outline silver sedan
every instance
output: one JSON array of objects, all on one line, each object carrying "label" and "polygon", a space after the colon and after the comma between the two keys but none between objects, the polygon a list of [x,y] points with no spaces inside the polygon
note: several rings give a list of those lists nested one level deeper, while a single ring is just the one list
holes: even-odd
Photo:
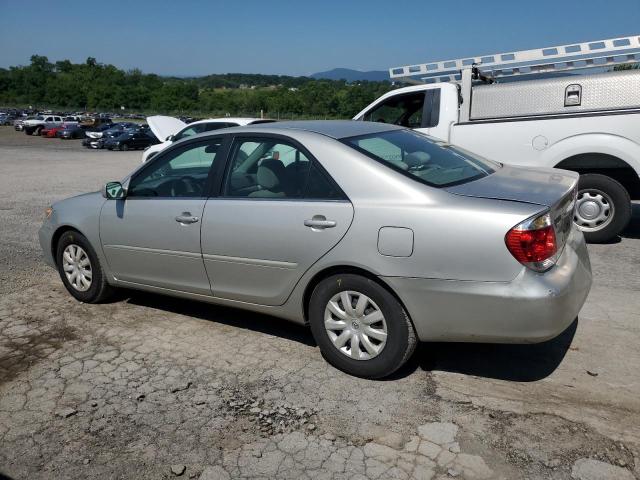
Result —
[{"label": "silver sedan", "polygon": [[539,342],[555,337],[574,321],[591,287],[591,271],[583,234],[572,224],[578,174],[556,169],[515,168],[496,163],[400,127],[377,123],[342,121],[277,123],[221,130],[178,141],[120,182],[108,182],[103,191],[70,198],[50,206],[39,234],[46,261],[57,269],[68,292],[82,302],[102,302],[119,287],[144,290],[276,315],[309,326],[325,358],[337,368],[361,377],[378,378],[391,374],[410,357],[418,340],[517,343]]}]

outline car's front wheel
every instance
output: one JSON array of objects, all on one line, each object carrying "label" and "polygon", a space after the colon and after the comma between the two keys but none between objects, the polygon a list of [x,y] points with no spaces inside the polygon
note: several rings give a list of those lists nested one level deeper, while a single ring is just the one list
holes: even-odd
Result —
[{"label": "car's front wheel", "polygon": [[392,374],[409,359],[415,348],[417,341],[412,323],[400,302],[385,287],[370,279],[356,274],[338,274],[322,280],[313,291],[309,304],[309,320],[313,336],[327,361],[337,368],[350,374],[365,378],[381,378]]},{"label": "car's front wheel", "polygon": [[85,236],[76,231],[68,231],[63,233],[58,242],[56,252],[56,261],[59,273],[65,287],[73,297],[82,302],[89,303],[98,303],[108,299],[113,293],[114,289],[108,284],[103,270],[93,248]]}]

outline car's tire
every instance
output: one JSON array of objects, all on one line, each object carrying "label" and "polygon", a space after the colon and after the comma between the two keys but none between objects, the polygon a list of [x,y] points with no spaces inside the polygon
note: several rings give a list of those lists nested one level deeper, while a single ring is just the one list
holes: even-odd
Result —
[{"label": "car's tire", "polygon": [[[56,246],[56,262],[59,274],[65,287],[71,295],[79,301],[86,303],[99,303],[109,299],[114,294],[114,288],[107,283],[105,274],[93,248],[85,236],[76,231],[71,230],[63,233]],[[80,277],[85,278],[84,282]]]},{"label": "car's tire", "polygon": [[120,147],[121,152],[122,151],[128,151],[129,149],[128,145],[126,144],[122,145]]},{"label": "car's tire", "polygon": [[625,229],[631,218],[632,213],[630,196],[626,189],[617,181],[610,177],[599,174],[585,174],[580,176],[578,187],[578,194],[574,221],[583,232],[587,243],[601,243],[611,241]]},{"label": "car's tire", "polygon": [[[389,376],[399,368],[408,360],[415,349],[417,341],[413,325],[401,303],[385,287],[366,277],[354,274],[338,274],[327,278],[318,283],[311,295],[308,307],[309,322],[313,336],[326,360],[335,367],[354,376],[373,379]],[[351,309],[344,307],[344,298],[348,298],[351,303]],[[363,301],[363,311],[358,311],[359,300]],[[340,349],[341,337],[347,338]],[[343,316],[336,315],[336,308],[340,312]],[[329,311],[330,302],[334,304]],[[329,321],[325,327],[325,319]]]}]

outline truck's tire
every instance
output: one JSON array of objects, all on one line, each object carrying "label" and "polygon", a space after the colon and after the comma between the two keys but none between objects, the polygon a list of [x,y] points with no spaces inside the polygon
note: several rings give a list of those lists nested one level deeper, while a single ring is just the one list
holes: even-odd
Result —
[{"label": "truck's tire", "polygon": [[40,136],[42,133],[43,128],[42,126],[38,126],[35,131],[36,135]]},{"label": "truck's tire", "polygon": [[35,129],[34,127],[24,127],[24,131],[26,135],[32,135],[34,133]]},{"label": "truck's tire", "polygon": [[599,174],[585,174],[580,176],[578,187],[578,194],[574,221],[583,232],[588,243],[601,243],[611,241],[624,230],[630,221],[632,212],[630,196],[626,189],[617,181],[610,177]]}]

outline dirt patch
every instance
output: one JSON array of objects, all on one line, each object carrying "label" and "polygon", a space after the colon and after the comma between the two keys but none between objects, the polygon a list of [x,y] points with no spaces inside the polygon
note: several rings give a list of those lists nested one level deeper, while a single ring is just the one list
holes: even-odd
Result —
[{"label": "dirt patch", "polygon": [[37,331],[28,333],[22,336],[0,340],[0,385],[13,379],[23,372],[29,370],[32,366],[48,357],[52,351],[62,348],[63,343],[77,339],[74,329],[65,324],[56,326],[43,332]]}]

